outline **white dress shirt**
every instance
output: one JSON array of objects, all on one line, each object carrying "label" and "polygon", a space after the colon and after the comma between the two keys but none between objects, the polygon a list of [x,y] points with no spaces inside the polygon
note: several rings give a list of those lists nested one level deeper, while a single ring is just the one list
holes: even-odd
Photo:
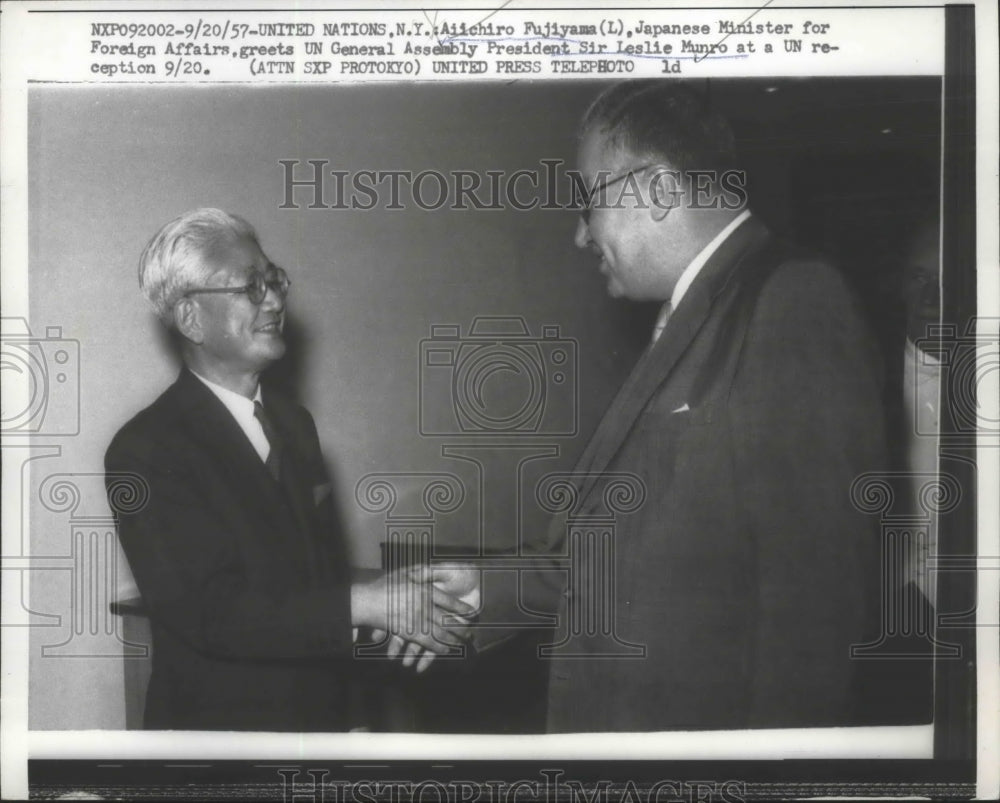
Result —
[{"label": "white dress shirt", "polygon": [[679,304],[696,277],[710,258],[730,235],[745,221],[751,216],[750,210],[745,209],[731,221],[699,252],[683,271],[674,288],[670,300],[663,305],[655,325],[652,341],[656,342],[663,330],[669,317]]},{"label": "white dress shirt", "polygon": [[215,394],[231,414],[247,437],[262,461],[266,462],[270,449],[270,445],[260,423],[254,414],[254,403],[261,401],[261,390],[259,384],[253,398],[249,399],[241,395],[207,379],[192,371],[194,375],[211,391]]}]

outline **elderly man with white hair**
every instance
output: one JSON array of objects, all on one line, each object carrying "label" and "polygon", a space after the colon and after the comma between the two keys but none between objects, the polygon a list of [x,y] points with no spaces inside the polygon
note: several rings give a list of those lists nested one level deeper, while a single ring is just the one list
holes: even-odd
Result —
[{"label": "elderly man with white hair", "polygon": [[119,535],[152,623],[154,654],[143,725],[151,729],[306,731],[347,730],[360,723],[351,720],[352,628],[366,627],[391,633],[396,646],[407,640],[411,657],[421,648],[438,654],[461,642],[462,633],[448,614],[469,614],[473,609],[442,591],[414,593],[407,576],[393,575],[353,582],[314,423],[308,411],[261,384],[261,374],[287,351],[283,335],[290,277],[264,254],[254,230],[244,219],[217,209],[195,209],[166,224],[150,241],[140,259],[138,282],[162,322],[174,333],[184,365],[179,377],[157,400],[118,431],[106,454],[105,471],[138,473],[149,486],[149,502],[140,511],[119,513]]}]

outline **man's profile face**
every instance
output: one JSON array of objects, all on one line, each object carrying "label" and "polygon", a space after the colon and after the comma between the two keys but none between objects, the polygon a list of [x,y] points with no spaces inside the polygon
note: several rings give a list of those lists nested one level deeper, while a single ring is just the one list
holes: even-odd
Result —
[{"label": "man's profile face", "polygon": [[[606,277],[608,293],[612,296],[641,300],[663,300],[668,299],[676,276],[671,282],[663,273],[665,256],[657,246],[654,236],[657,225],[669,225],[669,219],[656,221],[650,211],[649,171],[628,172],[643,165],[642,159],[618,147],[608,147],[604,133],[593,128],[583,137],[579,148],[577,166],[587,190],[609,180],[615,182],[596,194],[588,222],[579,219],[574,241],[578,248],[590,250],[600,258],[599,271]],[[624,180],[613,181],[624,174]]]},{"label": "man's profile face", "polygon": [[936,223],[922,228],[911,248],[905,268],[905,282],[904,293],[907,311],[907,332],[910,339],[916,342],[930,335],[931,327],[940,323],[940,311],[939,277],[940,269],[939,258],[940,236],[939,229]]},{"label": "man's profile face", "polygon": [[[226,373],[246,373],[259,372],[283,356],[286,348],[282,333],[284,322],[284,300],[269,288],[263,301],[258,305],[253,304],[245,293],[233,294],[198,294],[193,297],[201,309],[202,335],[201,352],[204,359]],[[208,263],[214,270],[205,287],[243,287],[250,281],[254,271],[264,275],[271,263],[255,241],[242,237],[221,249]]]}]

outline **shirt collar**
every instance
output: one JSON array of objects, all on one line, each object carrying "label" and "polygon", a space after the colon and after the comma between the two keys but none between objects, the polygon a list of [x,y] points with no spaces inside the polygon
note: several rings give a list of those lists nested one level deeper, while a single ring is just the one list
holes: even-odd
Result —
[{"label": "shirt collar", "polygon": [[252,416],[254,411],[254,403],[262,400],[261,388],[259,382],[252,400],[246,397],[207,379],[199,374],[192,370],[191,373],[210,389],[234,416],[239,420],[248,415]]},{"label": "shirt collar", "polygon": [[674,288],[669,302],[671,310],[675,310],[695,278],[710,258],[722,244],[751,214],[748,209],[744,209],[741,213],[732,220],[699,252],[683,271]]}]

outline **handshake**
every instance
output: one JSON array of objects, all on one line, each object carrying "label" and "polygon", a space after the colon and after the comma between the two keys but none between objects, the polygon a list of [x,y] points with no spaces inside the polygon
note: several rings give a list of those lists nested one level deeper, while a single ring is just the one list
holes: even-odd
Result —
[{"label": "handshake", "polygon": [[351,595],[352,622],[357,640],[358,626],[371,628],[372,640],[379,644],[388,638],[388,657],[393,658],[401,655],[404,667],[416,664],[416,672],[423,672],[439,654],[447,654],[452,647],[464,645],[470,639],[470,624],[480,605],[480,570],[471,565],[460,563],[444,563],[431,566],[419,565],[380,575],[373,581],[353,584]]}]

